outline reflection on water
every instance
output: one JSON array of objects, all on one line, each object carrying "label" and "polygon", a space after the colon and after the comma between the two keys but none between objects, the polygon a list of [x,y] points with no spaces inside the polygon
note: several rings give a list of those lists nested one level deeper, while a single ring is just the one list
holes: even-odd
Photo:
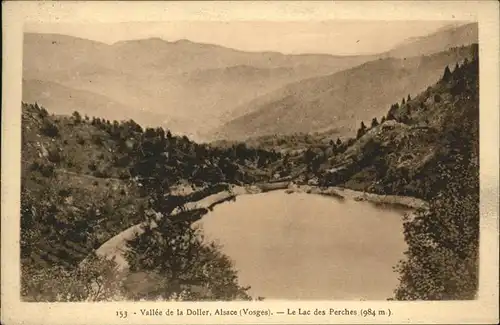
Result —
[{"label": "reflection on water", "polygon": [[283,190],[260,194],[239,196],[236,201],[217,206],[199,222],[208,238],[221,244],[223,252],[232,258],[239,272],[240,284],[251,286],[250,294],[255,297],[260,296],[270,299],[298,299],[349,300],[353,299],[384,300],[390,297],[398,282],[397,275],[392,268],[402,257],[406,246],[403,235],[402,222],[403,211],[399,208],[378,207],[370,203],[347,200],[340,201],[329,197],[300,193],[286,194]]}]

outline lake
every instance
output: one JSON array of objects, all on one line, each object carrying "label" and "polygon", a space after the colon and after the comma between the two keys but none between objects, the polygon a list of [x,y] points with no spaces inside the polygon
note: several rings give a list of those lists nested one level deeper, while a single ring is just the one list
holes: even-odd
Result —
[{"label": "lake", "polygon": [[398,283],[397,274],[392,269],[402,257],[406,246],[403,235],[402,216],[406,210],[394,207],[379,207],[367,202],[358,202],[351,200],[341,200],[331,197],[301,193],[286,194],[283,190],[265,193],[239,196],[235,202],[229,202],[217,206],[196,224],[202,227],[207,238],[222,244],[222,251],[232,259],[238,272],[241,285],[253,287],[249,292],[253,297],[262,296],[267,300],[288,299],[343,300],[384,300],[390,297]]}]

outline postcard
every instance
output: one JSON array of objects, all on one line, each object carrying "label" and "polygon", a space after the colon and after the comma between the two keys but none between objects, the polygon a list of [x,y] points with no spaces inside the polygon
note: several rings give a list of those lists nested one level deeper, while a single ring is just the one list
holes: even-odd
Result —
[{"label": "postcard", "polygon": [[499,40],[498,3],[466,1],[291,2],[127,2],[25,2],[3,2],[2,164],[1,319],[4,324],[239,324],[409,323],[462,324],[498,323],[498,204]]}]

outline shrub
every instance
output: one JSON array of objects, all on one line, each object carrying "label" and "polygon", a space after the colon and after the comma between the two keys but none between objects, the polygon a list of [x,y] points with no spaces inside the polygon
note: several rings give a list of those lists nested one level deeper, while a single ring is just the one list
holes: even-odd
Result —
[{"label": "shrub", "polygon": [[85,143],[85,139],[79,135],[77,135],[77,143],[80,145],[84,145]]},{"label": "shrub", "polygon": [[72,116],[74,120],[76,124],[77,122],[77,124],[82,122],[82,118],[79,112],[75,111],[74,111],[72,115]]},{"label": "shrub", "polygon": [[[429,211],[419,211],[413,220],[407,219],[404,225],[405,229],[405,238],[409,245],[407,254],[408,259],[400,263],[397,269],[401,275],[401,283],[395,293],[395,298],[401,300],[437,300],[474,299],[476,293],[478,280],[479,208],[479,193],[478,188],[473,189],[472,195],[462,197],[459,193],[463,188],[463,183],[466,179],[457,179],[449,184],[448,189],[431,202]],[[469,184],[476,184],[476,188],[478,182],[468,178]]]},{"label": "shrub", "polygon": [[[166,217],[161,220],[169,223],[168,227],[161,226],[156,229],[146,229],[145,233],[137,237],[129,243],[133,250],[127,251],[126,255],[133,273],[140,271],[144,273],[143,281],[140,287],[136,288],[128,287],[127,294],[130,299],[147,299],[156,298],[180,300],[248,300],[252,298],[247,294],[248,287],[242,287],[238,285],[236,271],[230,259],[219,251],[220,247],[213,243],[207,243],[198,229],[192,229],[189,223],[170,223]],[[172,245],[161,245],[161,241]]]},{"label": "shrub", "polygon": [[61,189],[58,191],[58,195],[62,197],[68,197],[71,193],[72,192],[68,189]]},{"label": "shrub", "polygon": [[46,109],[42,107],[42,108],[39,109],[39,116],[42,118],[44,118],[48,116],[49,115],[47,110]]},{"label": "shrub", "polygon": [[104,178],[109,178],[111,176],[110,172],[104,169],[100,169],[95,171],[94,170],[93,174],[95,177]]},{"label": "shrub", "polygon": [[47,164],[39,161],[35,161],[30,165],[31,170],[40,172],[44,177],[52,177],[55,173],[54,166],[51,164]]},{"label": "shrub", "polygon": [[130,177],[130,175],[128,171],[124,170],[119,173],[119,178],[123,180],[129,179]]},{"label": "shrub", "polygon": [[24,301],[39,302],[57,302],[112,301],[123,300],[123,277],[115,262],[91,254],[80,267],[70,270],[57,266],[40,268],[33,264],[23,263],[21,273],[21,296]]},{"label": "shrub", "polygon": [[54,148],[55,149],[52,149],[48,150],[48,154],[47,159],[51,162],[55,163],[59,163],[63,161],[64,159],[64,157],[59,150]]},{"label": "shrub", "polygon": [[46,119],[45,119],[41,128],[41,133],[52,138],[59,136],[59,130],[57,126],[52,122]]},{"label": "shrub", "polygon": [[93,143],[97,145],[101,145],[103,144],[103,140],[100,135],[94,134],[92,134],[92,139]]},{"label": "shrub", "polygon": [[89,170],[94,171],[98,170],[97,169],[97,166],[95,162],[92,162],[88,164],[88,166]]}]

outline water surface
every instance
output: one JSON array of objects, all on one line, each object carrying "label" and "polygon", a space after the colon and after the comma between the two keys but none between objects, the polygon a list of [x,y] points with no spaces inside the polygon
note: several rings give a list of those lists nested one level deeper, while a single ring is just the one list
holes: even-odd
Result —
[{"label": "water surface", "polygon": [[199,222],[208,238],[221,244],[223,252],[231,257],[239,273],[240,284],[251,286],[250,294],[268,299],[300,299],[349,300],[353,299],[382,300],[392,296],[393,289],[398,285],[397,275],[392,268],[402,257],[406,246],[403,235],[402,218],[404,212],[401,208],[379,207],[367,202],[359,202],[303,193],[286,194],[283,190],[259,194],[238,196],[236,201],[218,205]]}]

